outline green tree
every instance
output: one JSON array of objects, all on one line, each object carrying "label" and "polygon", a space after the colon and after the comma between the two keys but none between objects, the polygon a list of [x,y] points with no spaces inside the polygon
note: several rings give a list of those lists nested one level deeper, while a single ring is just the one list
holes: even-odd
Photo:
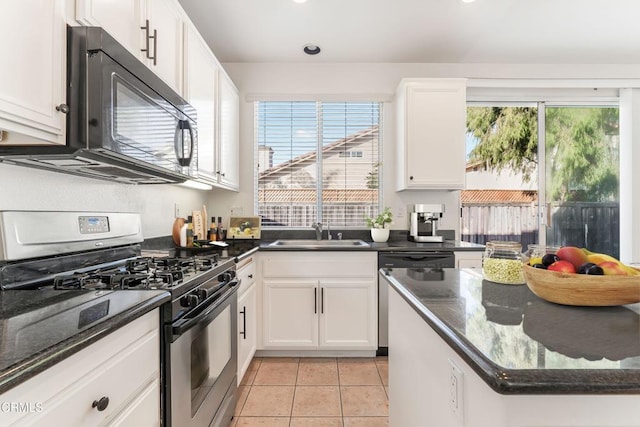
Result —
[{"label": "green tree", "polygon": [[537,169],[537,108],[521,107],[469,107],[467,111],[467,126],[468,132],[478,139],[478,143],[470,154],[470,161],[479,161],[485,164],[488,169],[499,173],[504,169],[509,169],[521,173],[525,182],[529,182],[532,176]]},{"label": "green tree", "polygon": [[[549,199],[563,201],[606,201],[616,195],[618,186],[617,160],[618,110],[614,108],[586,108],[546,107],[546,162]],[[467,111],[467,129],[479,142],[470,154],[470,160],[483,163],[488,169],[499,173],[506,168],[522,174],[524,182],[529,182],[537,170],[538,139],[537,134],[537,108],[521,107],[470,107]]]},{"label": "green tree", "polygon": [[619,178],[618,173],[618,108],[548,108],[546,110],[546,155],[548,188],[552,200],[571,201],[607,201],[617,196]]}]

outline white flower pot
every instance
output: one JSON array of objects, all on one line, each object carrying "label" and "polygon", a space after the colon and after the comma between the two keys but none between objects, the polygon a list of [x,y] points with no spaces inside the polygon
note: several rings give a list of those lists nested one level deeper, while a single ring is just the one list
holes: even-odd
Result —
[{"label": "white flower pot", "polygon": [[382,243],[387,241],[389,237],[390,230],[389,229],[381,228],[372,228],[371,231],[371,236],[374,242]]}]

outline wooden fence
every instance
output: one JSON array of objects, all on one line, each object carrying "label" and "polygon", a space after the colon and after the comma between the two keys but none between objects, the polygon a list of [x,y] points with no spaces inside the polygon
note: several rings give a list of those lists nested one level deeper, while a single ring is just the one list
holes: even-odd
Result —
[{"label": "wooden fence", "polygon": [[[619,203],[596,203],[576,202],[552,206],[551,212],[551,226],[547,232],[547,242],[554,242],[559,246],[569,246],[585,247],[594,252],[606,253],[615,257],[619,257]],[[461,240],[476,243],[483,244],[491,240],[509,240],[521,242],[524,251],[528,245],[538,242],[538,207],[530,205],[462,205]]]}]

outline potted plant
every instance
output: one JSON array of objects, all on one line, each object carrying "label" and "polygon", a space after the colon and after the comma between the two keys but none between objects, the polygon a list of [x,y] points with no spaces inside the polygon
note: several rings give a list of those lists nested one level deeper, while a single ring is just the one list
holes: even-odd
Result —
[{"label": "potted plant", "polygon": [[390,226],[392,222],[392,214],[389,207],[385,207],[383,211],[375,218],[366,218],[367,225],[371,230],[371,235],[374,242],[385,242],[389,239]]}]

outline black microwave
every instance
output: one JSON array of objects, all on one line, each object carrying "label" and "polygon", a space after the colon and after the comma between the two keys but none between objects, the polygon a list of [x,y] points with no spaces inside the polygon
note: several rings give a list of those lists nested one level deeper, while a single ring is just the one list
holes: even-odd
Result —
[{"label": "black microwave", "polygon": [[137,184],[178,183],[197,176],[197,122],[195,109],[140,61],[100,27],[67,27],[67,104],[61,107],[67,115],[66,145],[3,146],[0,152],[0,160],[9,163],[53,170],[100,179]]}]

